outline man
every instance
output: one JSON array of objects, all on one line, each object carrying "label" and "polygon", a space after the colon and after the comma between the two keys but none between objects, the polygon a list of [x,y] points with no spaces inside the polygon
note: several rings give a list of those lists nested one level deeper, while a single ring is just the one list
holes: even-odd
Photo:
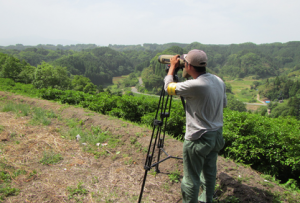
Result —
[{"label": "man", "polygon": [[[165,88],[169,95],[179,95],[185,98],[186,102],[186,127],[185,140],[183,146],[183,154],[184,176],[181,185],[183,199],[183,203],[213,202],[213,197],[217,170],[216,165],[218,153],[224,146],[225,143],[222,135],[223,117],[223,109],[227,104],[225,83],[220,78],[210,73],[206,73],[207,57],[204,51],[194,49],[182,56],[185,62],[185,70],[193,79],[182,82],[174,83],[173,78],[175,71],[179,64],[179,54],[170,59],[170,66],[169,71],[165,79]],[[202,185],[203,192],[198,198],[199,188]]]}]

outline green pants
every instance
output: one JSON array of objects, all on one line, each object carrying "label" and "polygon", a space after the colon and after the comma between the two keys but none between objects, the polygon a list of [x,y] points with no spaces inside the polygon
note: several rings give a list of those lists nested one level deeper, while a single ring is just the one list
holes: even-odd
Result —
[{"label": "green pants", "polygon": [[[222,135],[222,127],[218,130],[205,133],[199,140],[191,141],[185,140],[183,146],[183,154],[184,176],[181,184],[181,188],[183,199],[183,203],[198,203],[198,200],[204,202],[212,202],[213,198],[215,185],[217,168],[216,166],[218,153],[224,146],[225,142]],[[203,193],[198,197],[200,185],[203,189]]]}]

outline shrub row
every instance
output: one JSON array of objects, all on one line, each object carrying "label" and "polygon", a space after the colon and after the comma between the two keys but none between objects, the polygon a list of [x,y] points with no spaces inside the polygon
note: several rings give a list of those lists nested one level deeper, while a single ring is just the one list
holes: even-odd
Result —
[{"label": "shrub row", "polygon": [[300,122],[293,118],[270,118],[250,113],[231,111],[226,109],[224,113],[224,137],[226,140],[226,144],[222,152],[224,155],[246,164],[250,164],[254,168],[265,173],[275,175],[284,181],[285,181],[292,177],[299,181],[300,171],[300,141],[299,137],[300,129]]},{"label": "shrub row", "polygon": [[[44,99],[51,100],[59,101],[62,103],[67,103],[73,105],[78,105],[96,112],[113,116],[134,122],[143,123],[151,126],[153,122],[158,104],[158,99],[146,96],[136,97],[129,95],[118,96],[107,92],[102,92],[98,94],[94,95],[77,91],[70,90],[64,91],[51,88],[46,89],[44,88],[39,91],[39,96]],[[175,111],[171,115],[168,120],[168,124],[166,128],[166,131],[179,139],[183,139],[183,131],[185,127],[185,117],[183,109],[180,102],[173,102],[171,112]]]}]

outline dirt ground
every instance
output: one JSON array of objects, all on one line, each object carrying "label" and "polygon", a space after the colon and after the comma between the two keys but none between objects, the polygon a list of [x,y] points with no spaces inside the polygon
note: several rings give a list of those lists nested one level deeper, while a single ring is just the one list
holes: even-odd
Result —
[{"label": "dirt ground", "polygon": [[[132,144],[131,138],[135,136],[143,148],[148,148],[152,132],[151,128],[143,127],[115,118],[91,112],[81,108],[56,103],[49,101],[26,97],[0,91],[0,101],[21,102],[53,111],[60,115],[62,119],[52,119],[51,124],[47,126],[37,126],[29,124],[30,116],[18,117],[10,112],[0,112],[0,124],[2,128],[0,136],[0,161],[13,168],[25,170],[27,174],[21,175],[12,180],[11,187],[20,189],[19,195],[7,196],[4,202],[129,202],[137,202],[139,197],[145,171],[144,167],[146,155],[145,150],[140,150]],[[218,171],[217,176],[216,199],[222,202],[276,202],[274,193],[283,194],[286,190],[262,178],[260,174],[249,167],[242,166],[220,156],[218,160]],[[180,188],[180,181],[182,177],[182,160],[174,159],[169,159],[159,165],[160,173],[156,174],[151,169],[148,173],[143,195],[142,202],[182,203]],[[83,121],[85,129],[92,125],[111,132],[112,136],[119,136],[122,143],[114,148],[107,148],[107,155],[97,158],[92,154],[83,150],[84,145],[74,139],[70,140],[62,137],[62,131],[67,127],[63,119],[76,119]],[[182,153],[182,143],[166,136],[164,149],[169,155],[181,157]],[[51,165],[44,165],[39,163],[45,150],[50,150],[60,154],[64,158],[59,163]],[[179,182],[171,182],[168,174],[179,170],[181,176]],[[70,196],[70,188],[76,188],[81,189],[82,186],[88,193]],[[298,202],[287,200],[280,200],[284,202]],[[167,157],[163,153],[162,158]]]}]

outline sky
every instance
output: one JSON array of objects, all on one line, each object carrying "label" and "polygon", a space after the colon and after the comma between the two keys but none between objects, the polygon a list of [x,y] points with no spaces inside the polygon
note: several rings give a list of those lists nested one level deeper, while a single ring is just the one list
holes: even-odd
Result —
[{"label": "sky", "polygon": [[106,46],[110,44],[127,45],[135,45],[147,43],[163,44],[172,42],[187,43],[198,42],[204,44],[236,44],[250,42],[257,44],[261,44],[277,42],[300,41],[300,28],[299,24],[300,14],[299,10],[300,6],[300,0],[170,0],[153,0],[147,1],[137,0],[21,0],[0,0],[0,46],[5,46],[18,44],[29,45],[48,44],[61,45],[80,44],[95,44],[101,46]]}]

